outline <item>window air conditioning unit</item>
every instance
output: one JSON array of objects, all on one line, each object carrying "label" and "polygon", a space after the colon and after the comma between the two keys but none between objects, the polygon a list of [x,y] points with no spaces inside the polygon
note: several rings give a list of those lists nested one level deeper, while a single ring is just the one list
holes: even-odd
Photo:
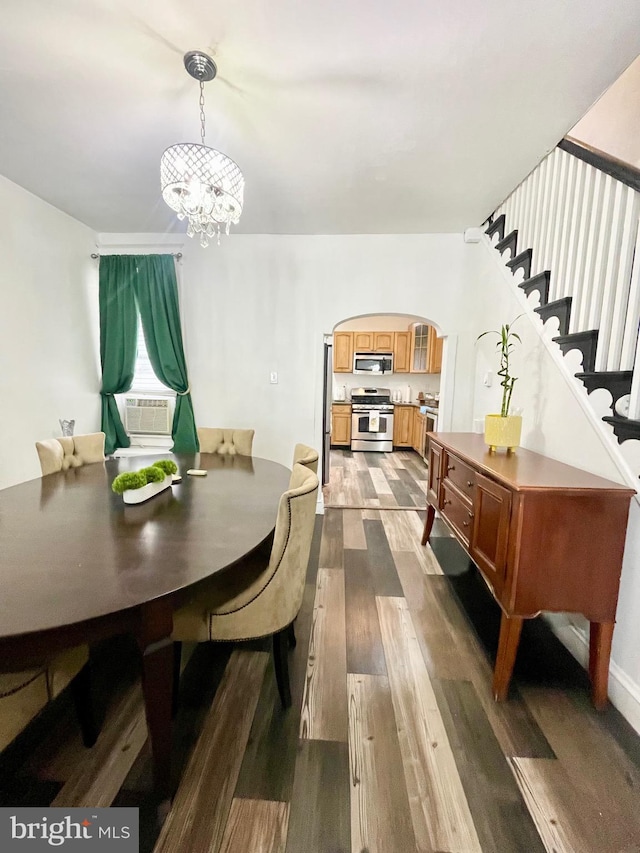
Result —
[{"label": "window air conditioning unit", "polygon": [[133,435],[137,434],[148,435],[170,435],[172,424],[172,412],[169,399],[165,398],[127,398],[125,400],[125,428],[128,434]]}]

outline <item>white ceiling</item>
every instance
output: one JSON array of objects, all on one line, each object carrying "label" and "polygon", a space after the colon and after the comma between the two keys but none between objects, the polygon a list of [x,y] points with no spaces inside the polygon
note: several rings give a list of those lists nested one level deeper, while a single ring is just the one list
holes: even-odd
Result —
[{"label": "white ceiling", "polygon": [[185,230],[159,197],[159,161],[164,148],[178,141],[199,141],[198,84],[183,70],[182,55],[190,49],[208,50],[218,63],[219,76],[206,86],[207,143],[225,152],[241,166],[246,178],[245,208],[238,231],[248,233],[375,233],[457,231],[481,222],[640,52],[640,2],[636,0],[444,0],[235,0],[2,0],[0,38],[0,173],[101,232]]}]

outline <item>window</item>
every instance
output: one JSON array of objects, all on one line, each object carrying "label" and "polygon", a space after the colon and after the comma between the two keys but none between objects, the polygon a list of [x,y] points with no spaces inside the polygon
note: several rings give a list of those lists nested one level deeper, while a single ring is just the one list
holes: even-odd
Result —
[{"label": "window", "polygon": [[137,338],[137,350],[134,377],[131,389],[129,393],[142,394],[146,394],[158,396],[170,396],[175,397],[175,392],[163,384],[156,376],[153,370],[148,354],[141,321],[140,315],[138,315]]}]

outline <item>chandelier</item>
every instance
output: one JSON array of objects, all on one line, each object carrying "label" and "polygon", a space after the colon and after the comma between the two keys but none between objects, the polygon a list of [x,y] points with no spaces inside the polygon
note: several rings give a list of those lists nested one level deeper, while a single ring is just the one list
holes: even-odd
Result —
[{"label": "chandelier", "polygon": [[199,51],[190,51],[183,57],[186,71],[200,83],[200,101],[201,143],[178,143],[166,149],[161,160],[161,184],[163,200],[177,213],[179,220],[188,219],[187,235],[193,237],[199,233],[201,246],[206,247],[215,234],[219,245],[222,227],[229,235],[230,225],[238,223],[243,208],[244,178],[240,169],[235,162],[222,153],[205,145],[204,82],[212,80],[218,72],[215,63],[209,56]]}]

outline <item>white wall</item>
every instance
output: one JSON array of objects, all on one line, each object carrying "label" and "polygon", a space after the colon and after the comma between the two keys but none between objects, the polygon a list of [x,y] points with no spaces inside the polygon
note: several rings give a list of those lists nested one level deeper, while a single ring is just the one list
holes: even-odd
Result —
[{"label": "white wall", "polygon": [[640,169],[640,57],[638,57],[601,97],[584,116],[569,132],[570,136]]},{"label": "white wall", "polygon": [[61,435],[59,419],[76,419],[76,433],[97,431],[100,425],[97,278],[97,263],[89,258],[95,248],[95,235],[90,229],[4,178],[0,177],[0,256],[2,260],[0,330],[0,397],[2,404],[0,423],[0,447],[3,453],[0,468],[0,489],[41,475],[35,444],[37,440]]},{"label": "white wall", "polygon": [[[514,352],[512,373],[518,377],[513,394],[513,404],[523,409],[523,446],[614,481],[624,482],[620,460],[607,432],[582,404],[579,397],[586,401],[586,393],[579,390],[577,396],[571,389],[579,385],[559,363],[562,357],[552,355],[539,334],[540,318],[531,319],[531,311],[523,294],[517,292],[505,270],[497,260],[499,254],[482,243],[477,246],[478,274],[477,288],[482,290],[483,301],[475,316],[474,337],[484,330],[498,328],[524,311],[525,315],[516,322],[515,329],[522,338],[522,345]],[[610,697],[636,729],[640,731],[640,532],[640,505],[632,500],[612,653],[612,678],[610,682]],[[498,358],[493,341],[488,336],[474,345],[476,356],[474,376],[474,418],[499,410],[501,389],[497,381]],[[586,649],[584,642],[577,642],[574,629],[563,630],[561,620],[551,620],[564,641],[584,662]],[[489,389],[482,384],[488,368],[494,372],[494,385]],[[572,622],[586,641],[584,619],[572,618]],[[547,327],[544,334],[550,337],[555,333]]]},{"label": "white wall", "polygon": [[[460,235],[405,235],[291,236],[234,234],[205,249],[188,239],[183,242],[179,276],[183,329],[197,424],[255,428],[254,453],[289,464],[295,442],[301,441],[320,448],[322,436],[323,334],[329,334],[340,321],[361,315],[394,313],[428,318],[453,340],[464,325],[470,298],[466,284],[470,250]],[[463,379],[459,386],[450,380],[447,393],[444,366],[440,400],[448,394],[459,429],[470,424],[472,352],[463,352]],[[101,234],[100,244],[104,251],[163,251],[168,247],[165,235]],[[270,371],[278,371],[278,385],[269,384]],[[457,360],[449,358],[449,371],[452,375]]]}]

